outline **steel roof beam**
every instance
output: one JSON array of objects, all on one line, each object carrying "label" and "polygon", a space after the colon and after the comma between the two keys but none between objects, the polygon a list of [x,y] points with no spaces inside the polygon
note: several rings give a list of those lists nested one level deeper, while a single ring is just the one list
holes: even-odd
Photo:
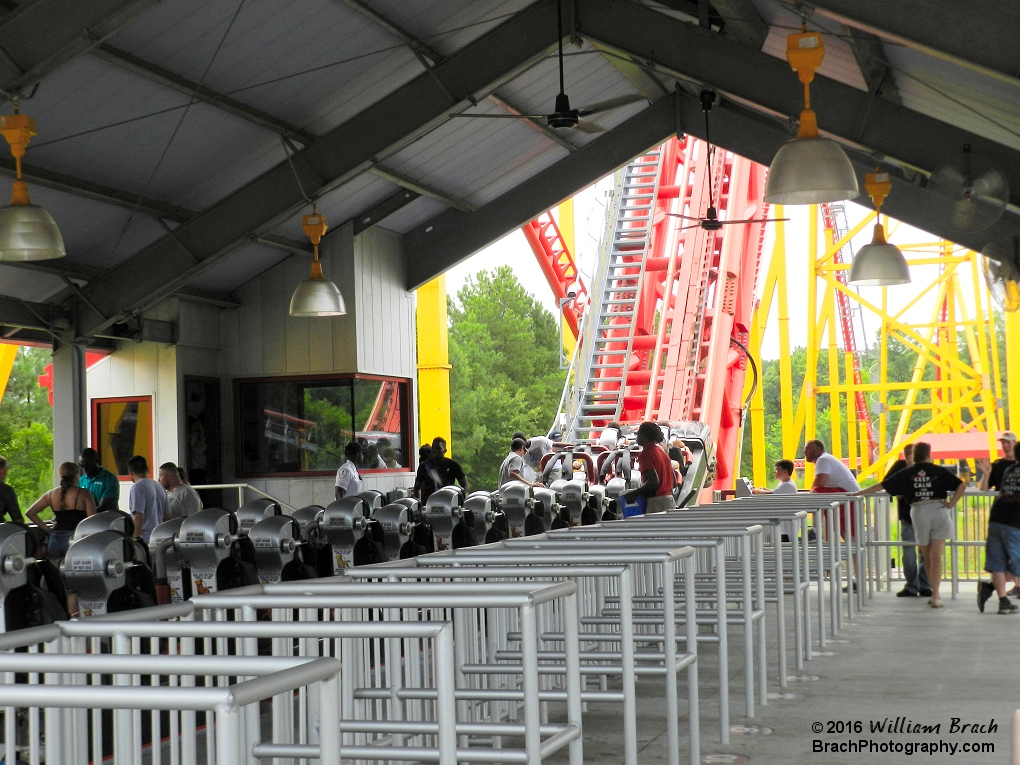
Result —
[{"label": "steel roof beam", "polygon": [[851,27],[847,27],[850,45],[859,68],[871,94],[880,96],[898,105],[902,104],[894,74],[888,62],[880,39],[868,32]]},{"label": "steel roof beam", "polygon": [[[989,229],[968,234],[962,234],[949,230],[939,211],[941,207],[933,204],[934,193],[918,185],[894,167],[889,167],[892,190],[883,203],[882,211],[897,220],[906,222],[932,234],[979,251],[988,241],[1020,234],[1020,223],[1014,215],[1005,216]],[[712,109],[711,136],[714,143],[753,161],[766,165],[770,163],[776,152],[790,137],[784,125],[769,117],[730,102],[725,101]],[[704,117],[699,100],[694,96],[682,95],[679,102],[678,118],[682,131],[704,140]],[[865,174],[875,171],[875,163],[851,154],[850,157],[862,189]],[[873,208],[870,199],[862,195],[854,203]]]},{"label": "steel roof beam", "polygon": [[370,169],[373,165],[405,147],[547,56],[556,44],[555,1],[539,0],[462,48],[434,68],[436,73],[461,100],[454,105],[429,74],[422,74],[393,91],[300,151],[292,168],[286,160],[180,226],[174,232],[142,250],[86,287],[84,292],[105,317],[97,315],[83,303],[79,304],[75,322],[77,336],[89,336],[122,317],[133,315],[156,303],[250,241],[251,236],[265,234],[308,204],[293,174],[297,173],[306,192],[318,198]]},{"label": "steel roof beam", "polygon": [[676,130],[675,96],[669,94],[641,112],[489,203],[471,214],[449,209],[405,236],[408,289],[417,288],[492,242],[616,169],[671,136]]},{"label": "steel roof beam", "polygon": [[[183,222],[194,216],[192,211],[133,193],[37,167],[25,165],[23,169],[23,177],[31,183],[65,193],[146,214],[175,222]],[[15,177],[15,171],[13,159],[0,158],[0,174]]]},{"label": "steel roof beam", "polygon": [[91,51],[92,55],[145,78],[270,131],[306,145],[312,142],[316,136],[310,132],[286,122],[263,111],[250,106],[133,55],[102,43]]},{"label": "steel roof beam", "polygon": [[27,0],[0,20],[0,86],[6,99],[24,91],[75,57],[90,50],[155,4],[158,0]]},{"label": "steel roof beam", "polygon": [[1020,8],[1017,4],[995,0],[942,0],[935,4],[925,0],[811,0],[805,4],[819,14],[893,42],[957,64],[1014,85],[1020,84],[1020,51],[1016,44],[1016,34],[1020,26]]},{"label": "steel roof beam", "polygon": [[[361,0],[339,0],[344,4],[360,13],[371,20],[394,37],[406,44],[415,55],[424,56],[434,65],[443,62],[444,56],[408,32],[384,15],[371,8]],[[551,128],[537,120],[522,117],[522,121],[540,134],[569,151],[574,152],[577,148]],[[497,94],[489,94],[486,98],[511,114],[524,115],[528,112]],[[410,186],[403,186],[411,190],[416,190]],[[463,209],[457,205],[449,205],[459,209]]]},{"label": "steel roof beam", "polygon": [[[696,81],[793,124],[803,107],[803,89],[785,61],[720,38],[717,34],[677,20],[634,3],[617,0],[587,0],[578,7],[579,32],[676,78]],[[1005,171],[1013,190],[1020,190],[1020,152],[994,141],[827,78],[816,75],[810,95],[821,129],[874,159],[889,160],[904,167],[929,173],[969,143],[975,153],[988,157]]]}]

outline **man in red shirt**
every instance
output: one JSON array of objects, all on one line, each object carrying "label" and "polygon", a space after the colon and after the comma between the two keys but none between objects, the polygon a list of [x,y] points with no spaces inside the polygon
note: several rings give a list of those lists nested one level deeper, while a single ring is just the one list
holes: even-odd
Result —
[{"label": "man in red shirt", "polygon": [[659,426],[651,422],[645,422],[640,425],[636,437],[637,444],[642,447],[638,460],[643,482],[640,486],[627,492],[622,495],[629,505],[641,496],[645,497],[647,502],[646,512],[659,512],[677,508],[673,497],[674,477],[670,457],[662,446],[664,436]]}]

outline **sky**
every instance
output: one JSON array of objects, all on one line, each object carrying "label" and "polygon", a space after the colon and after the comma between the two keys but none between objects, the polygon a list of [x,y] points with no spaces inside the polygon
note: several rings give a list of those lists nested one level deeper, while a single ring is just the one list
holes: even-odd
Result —
[{"label": "sky", "polygon": [[[535,257],[522,233],[518,229],[447,272],[447,290],[453,297],[469,277],[481,270],[490,270],[502,265],[511,266],[523,285],[553,314],[557,311],[555,300]],[[798,312],[797,296],[805,295],[808,275],[808,206],[787,206],[783,214],[792,219],[786,223],[786,258],[791,317],[791,346],[806,345],[807,329],[806,305]],[[575,196],[576,253],[574,259],[589,286],[607,216],[607,206],[613,182],[611,175]],[[938,276],[938,266],[914,264],[911,268],[913,284],[887,288],[889,310],[894,312],[903,309],[918,294],[918,285],[929,283]],[[937,241],[936,237],[904,224],[889,219],[886,230],[889,241],[904,249],[909,262],[916,254],[906,251],[910,245]],[[924,322],[930,321],[935,301],[933,294],[921,300],[904,315],[909,321]],[[758,287],[759,298],[773,252],[775,224],[770,224],[766,236]],[[762,359],[774,359],[779,355],[778,334],[772,321],[763,340]],[[849,201],[845,205],[848,224],[851,228],[870,211]],[[871,343],[879,328],[878,317],[866,313],[863,318],[865,333]],[[855,252],[871,240],[873,226],[869,225],[851,241]],[[880,306],[882,298],[882,288],[863,288],[858,292],[868,301]],[[965,296],[973,295],[973,282],[966,274],[961,280]]]}]

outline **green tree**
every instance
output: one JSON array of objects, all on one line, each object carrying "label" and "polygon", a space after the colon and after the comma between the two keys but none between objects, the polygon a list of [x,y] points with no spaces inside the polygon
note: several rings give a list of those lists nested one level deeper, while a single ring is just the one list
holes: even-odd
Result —
[{"label": "green tree", "polygon": [[[462,465],[473,487],[496,488],[499,467],[508,450],[512,432],[521,430],[530,435],[546,432],[554,418],[566,373],[559,369],[559,328],[555,318],[522,286],[509,267],[503,266],[491,272],[481,271],[469,280],[449,305],[449,349],[451,368],[451,408],[454,456]],[[427,441],[431,434],[422,434]]]},{"label": "green tree", "polygon": [[18,353],[0,405],[0,453],[8,459],[11,465],[7,480],[17,494],[23,510],[51,486],[53,473],[52,452],[52,408],[48,402],[47,391],[39,386],[38,379],[51,357],[48,350],[22,346]]}]

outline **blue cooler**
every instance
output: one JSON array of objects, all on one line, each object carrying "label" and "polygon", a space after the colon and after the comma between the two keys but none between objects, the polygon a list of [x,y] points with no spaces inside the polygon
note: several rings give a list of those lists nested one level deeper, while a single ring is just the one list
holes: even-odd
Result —
[{"label": "blue cooler", "polygon": [[[647,498],[644,496],[638,496],[632,504],[624,500],[623,509],[623,519],[646,514]],[[621,494],[621,500],[623,499]]]}]

